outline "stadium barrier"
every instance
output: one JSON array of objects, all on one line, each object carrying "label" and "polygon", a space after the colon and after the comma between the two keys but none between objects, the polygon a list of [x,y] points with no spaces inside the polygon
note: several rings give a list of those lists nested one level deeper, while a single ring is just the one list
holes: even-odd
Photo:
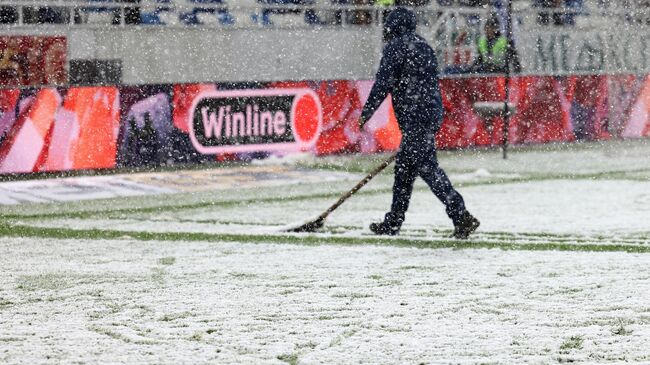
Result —
[{"label": "stadium barrier", "polygon": [[[401,137],[390,99],[385,101],[363,131],[358,131],[357,120],[373,81],[317,81],[224,84],[214,83],[161,85],[10,89],[0,89],[0,175],[203,163],[227,159],[247,159],[303,151],[319,155],[345,153],[391,151],[398,148]],[[510,101],[516,105],[516,113],[510,120],[509,134],[512,143],[519,144],[650,137],[650,77],[629,75],[594,75],[588,76],[524,76],[511,79]],[[474,113],[473,104],[480,101],[502,101],[505,94],[505,77],[469,77],[441,79],[445,115],[443,125],[437,136],[437,144],[441,149],[500,144],[503,121],[499,118],[483,121]]]}]

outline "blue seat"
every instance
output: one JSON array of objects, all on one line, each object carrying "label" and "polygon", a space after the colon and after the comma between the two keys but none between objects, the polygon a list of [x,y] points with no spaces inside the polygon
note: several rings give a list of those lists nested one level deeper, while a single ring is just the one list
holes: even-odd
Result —
[{"label": "blue seat", "polygon": [[[296,13],[300,11],[294,11],[290,9],[284,9],[280,6],[275,7],[267,7],[263,8],[262,12],[261,19],[258,19],[254,14],[253,20],[256,22],[260,22],[264,25],[272,25],[273,23],[270,19],[269,14],[277,14]],[[309,5],[313,4],[315,0],[257,0],[258,3],[266,5]],[[314,18],[313,12],[308,12],[308,10],[305,14],[305,18],[308,23],[317,23],[316,18]]]},{"label": "blue seat", "polygon": [[[217,9],[213,8],[196,6],[191,12],[184,12],[179,15],[180,20],[185,24],[192,25],[196,25],[201,24],[197,16],[198,14],[203,13],[215,14],[220,24],[227,25],[233,25],[235,21],[233,16],[228,12],[227,8]],[[187,0],[188,3],[199,5],[201,4],[218,5],[224,5],[226,4],[224,0]]]},{"label": "blue seat", "polygon": [[166,23],[161,20],[160,15],[163,13],[172,11],[171,4],[172,6],[172,0],[155,0],[156,6],[153,12],[145,12],[141,11],[140,16],[140,23],[143,24],[161,25]]},{"label": "blue seat", "polygon": [[[120,9],[116,7],[99,6],[99,4],[100,3],[109,4],[113,4],[116,2],[113,0],[87,0],[89,4],[89,6],[84,7],[80,8],[81,11],[86,12],[96,12],[100,13],[105,12],[113,12],[117,9]],[[97,3],[98,5],[96,6],[90,6],[90,4],[94,4]]]}]

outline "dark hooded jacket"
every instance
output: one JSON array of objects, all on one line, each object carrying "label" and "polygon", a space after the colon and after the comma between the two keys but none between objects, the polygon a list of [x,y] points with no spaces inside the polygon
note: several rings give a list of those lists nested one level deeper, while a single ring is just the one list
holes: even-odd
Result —
[{"label": "dark hooded jacket", "polygon": [[436,55],[434,51],[421,36],[415,33],[417,23],[415,14],[411,11],[404,8],[395,8],[386,19],[384,23],[384,38],[386,42],[383,51],[381,62],[371,92],[362,112],[362,118],[367,121],[390,93],[392,96],[393,105],[398,122],[403,135],[403,143],[415,143],[427,141],[438,131],[442,122],[443,109],[439,85]]}]

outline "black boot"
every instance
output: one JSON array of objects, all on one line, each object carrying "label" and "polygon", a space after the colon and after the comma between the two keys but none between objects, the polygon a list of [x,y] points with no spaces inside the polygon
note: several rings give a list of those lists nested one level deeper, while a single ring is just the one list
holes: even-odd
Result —
[{"label": "black boot", "polygon": [[375,223],[370,224],[369,229],[374,233],[378,235],[389,235],[393,236],[399,234],[400,229],[402,224],[404,220],[404,216],[396,216],[391,213],[387,213],[383,222]]},{"label": "black boot", "polygon": [[459,239],[467,239],[469,235],[475,231],[480,225],[480,222],[468,212],[466,210],[457,222],[454,222],[454,230],[453,237]]}]

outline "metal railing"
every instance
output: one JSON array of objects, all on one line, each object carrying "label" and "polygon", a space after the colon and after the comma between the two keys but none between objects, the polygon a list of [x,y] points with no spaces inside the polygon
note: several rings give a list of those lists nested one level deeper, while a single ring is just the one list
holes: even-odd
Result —
[{"label": "metal railing", "polygon": [[[274,18],[280,18],[285,15],[295,15],[304,18],[304,21],[291,23],[291,27],[348,26],[358,26],[381,25],[383,14],[390,8],[376,5],[326,4],[319,3],[298,5],[294,4],[269,4],[241,5],[233,2],[220,4],[196,1],[177,0],[126,2],[117,2],[112,0],[7,0],[0,2],[0,7],[13,8],[16,12],[15,21],[6,23],[2,26],[31,26],[43,24],[54,25],[61,24],[98,27],[116,25],[126,26],[137,25],[157,25],[177,27],[194,26],[232,28],[267,27],[287,27],[285,22],[264,22],[265,14]],[[477,16],[485,13],[488,8],[458,7],[442,6],[433,0],[430,4],[413,8],[418,14],[420,23],[426,25],[436,24],[437,19],[442,15],[451,13]],[[231,14],[233,20],[213,21],[206,23],[182,20],[183,15],[194,13],[203,14],[214,14],[216,18],[221,14]],[[27,19],[26,15],[40,8],[49,8],[61,15],[56,21],[32,19]],[[89,24],[83,15],[94,14],[106,14],[106,21]],[[146,16],[153,15],[157,16],[164,14],[166,20],[179,18],[171,22],[160,21],[148,22]],[[137,21],[129,22],[129,12],[138,13]]]},{"label": "metal railing", "polygon": [[[36,25],[62,25],[95,27],[144,25],[149,26],[227,28],[248,28],[263,27],[286,28],[341,26],[376,26],[381,24],[386,7],[374,5],[324,4],[312,0],[313,4],[271,4],[257,3],[242,5],[240,1],[213,3],[208,0],[5,0],[0,2],[0,22],[2,27],[32,27]],[[608,7],[595,7],[591,2],[578,9],[569,7],[557,8],[534,7],[528,2],[515,0],[514,18],[518,26],[530,28],[558,25],[586,28],[601,26],[605,28],[613,24],[636,25],[650,25],[650,9],[626,6],[620,2],[612,2]],[[491,12],[499,13],[503,11],[492,7],[468,7],[440,5],[436,0],[431,0],[429,4],[412,8],[417,12],[420,26],[437,28],[446,20],[464,17],[482,17]]]}]

